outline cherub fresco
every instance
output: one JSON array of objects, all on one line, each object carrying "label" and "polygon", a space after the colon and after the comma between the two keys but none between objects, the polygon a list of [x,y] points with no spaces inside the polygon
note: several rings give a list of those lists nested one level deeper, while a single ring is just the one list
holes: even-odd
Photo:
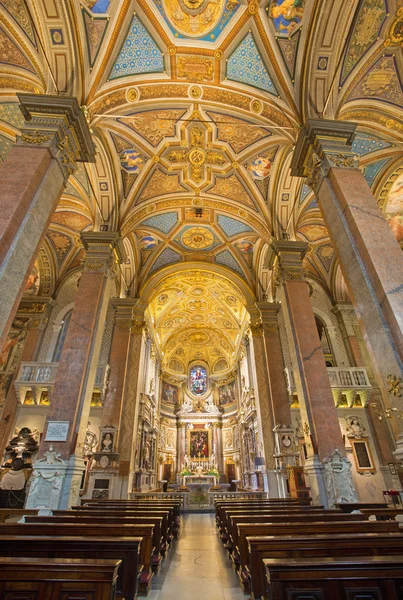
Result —
[{"label": "cherub fresco", "polygon": [[289,35],[294,31],[301,22],[304,11],[304,0],[274,0],[271,5],[269,14],[272,19],[277,32]]}]

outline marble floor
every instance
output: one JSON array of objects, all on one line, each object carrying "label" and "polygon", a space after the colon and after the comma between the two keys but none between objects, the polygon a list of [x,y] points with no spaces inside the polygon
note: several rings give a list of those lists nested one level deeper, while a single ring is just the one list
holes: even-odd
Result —
[{"label": "marble floor", "polygon": [[148,596],[149,600],[243,600],[247,598],[240,589],[237,576],[232,570],[231,563],[216,532],[214,515],[209,513],[199,514],[192,514],[182,515],[180,536],[175,542],[158,576],[153,578],[153,587]]}]

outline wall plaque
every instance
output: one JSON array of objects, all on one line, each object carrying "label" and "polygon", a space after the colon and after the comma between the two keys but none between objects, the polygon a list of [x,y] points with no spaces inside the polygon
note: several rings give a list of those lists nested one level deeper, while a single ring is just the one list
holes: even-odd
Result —
[{"label": "wall plaque", "polygon": [[58,442],[67,440],[67,438],[70,422],[68,421],[53,421],[48,423],[47,431],[46,434],[45,441]]}]

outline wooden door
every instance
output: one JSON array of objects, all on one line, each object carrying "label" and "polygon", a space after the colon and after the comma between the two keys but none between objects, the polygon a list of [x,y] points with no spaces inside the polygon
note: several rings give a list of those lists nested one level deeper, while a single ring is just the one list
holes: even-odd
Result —
[{"label": "wooden door", "polygon": [[236,478],[235,467],[235,464],[227,463],[227,476],[229,485],[233,480],[237,479]]},{"label": "wooden door", "polygon": [[168,463],[165,463],[163,466],[163,480],[165,480],[169,482],[171,479],[172,468],[172,464]]}]

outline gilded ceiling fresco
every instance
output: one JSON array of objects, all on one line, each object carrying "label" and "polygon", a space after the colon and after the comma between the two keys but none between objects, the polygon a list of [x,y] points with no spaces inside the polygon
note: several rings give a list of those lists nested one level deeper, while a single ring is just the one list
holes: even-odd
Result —
[{"label": "gilded ceiling fresco", "polygon": [[360,124],[353,148],[362,171],[397,239],[403,245],[403,182],[400,163],[403,130],[402,89],[403,2],[399,0],[353,0],[338,10],[333,0],[129,0],[68,0],[68,11],[63,0],[0,0],[0,160],[4,162],[24,122],[15,97],[18,91],[71,94],[77,96],[86,113],[97,148],[97,163],[80,167],[69,180],[42,247],[25,294],[51,294],[71,271],[79,269],[84,250],[79,238],[82,230],[101,229],[122,232],[127,255],[115,288],[136,298],[146,289],[151,302],[147,316],[164,352],[164,368],[172,374],[186,373],[188,362],[204,355],[212,373],[233,369],[246,321],[245,304],[262,298],[271,282],[264,269],[267,246],[272,236],[304,240],[309,244],[304,266],[330,294],[341,287],[337,258],[312,190],[303,182],[289,176],[289,162],[299,130],[307,117],[352,120]]}]

